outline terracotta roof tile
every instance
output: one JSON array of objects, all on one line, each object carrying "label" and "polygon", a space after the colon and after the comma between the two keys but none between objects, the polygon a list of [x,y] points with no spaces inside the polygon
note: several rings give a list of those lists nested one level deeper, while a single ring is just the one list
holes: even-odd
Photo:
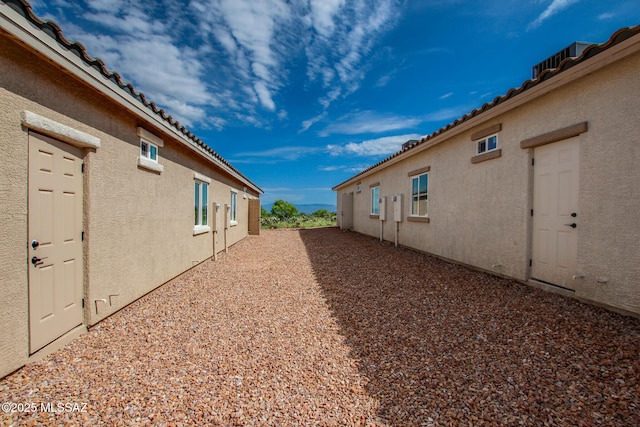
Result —
[{"label": "terracotta roof tile", "polygon": [[607,42],[600,44],[595,44],[588,46],[578,58],[568,58],[561,62],[557,68],[542,71],[536,79],[525,81],[520,87],[511,89],[504,95],[496,97],[492,102],[483,104],[481,107],[474,110],[442,128],[423,138],[416,143],[406,147],[335,186],[334,189],[376,168],[398,156],[423,144],[467,121],[528,90],[589,59],[635,35],[640,34],[640,25],[633,27],[623,28],[617,31],[611,36]]},{"label": "terracotta roof tile", "polygon": [[206,151],[208,155],[214,158],[226,166],[256,188],[262,191],[261,189],[210,147],[188,130],[170,115],[167,115],[163,109],[158,108],[154,102],[149,101],[143,93],[137,92],[132,84],[123,81],[121,77],[117,72],[108,70],[105,64],[100,58],[96,58],[89,56],[85,48],[81,43],[74,41],[69,41],[64,35],[61,29],[54,21],[48,20],[43,20],[33,13],[31,5],[25,0],[1,0],[6,4],[25,18],[44,33],[55,40],[65,49],[73,53],[81,59],[86,64],[101,73],[104,77],[118,85],[122,90],[126,92],[181,133],[189,140]]}]

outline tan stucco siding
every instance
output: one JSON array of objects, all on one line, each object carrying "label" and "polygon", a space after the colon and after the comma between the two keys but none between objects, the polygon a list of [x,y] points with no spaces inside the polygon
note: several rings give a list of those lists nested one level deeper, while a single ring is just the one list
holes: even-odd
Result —
[{"label": "tan stucco siding", "polygon": [[[526,215],[527,201],[526,197],[527,175],[520,172],[527,170],[526,154],[513,150],[497,159],[473,165],[469,161],[476,152],[468,133],[411,157],[362,180],[362,192],[354,195],[354,229],[363,233],[379,237],[380,220],[369,218],[371,198],[368,182],[380,182],[380,197],[387,197],[387,220],[384,224],[384,240],[394,241],[395,235],[395,224],[393,220],[393,203],[390,196],[403,194],[403,218],[398,227],[398,244],[407,246],[465,263],[494,271],[499,268],[501,273],[516,277],[524,277],[526,242],[513,236],[521,236],[526,231],[523,221]],[[407,173],[430,165],[428,196],[428,223],[409,221],[411,197],[411,179]],[[500,142],[505,143],[514,137],[509,135],[509,129],[502,129]],[[501,162],[501,167],[497,167],[493,162]]]},{"label": "tan stucco siding", "polygon": [[[636,53],[512,109],[500,106],[504,112],[484,121],[475,119],[475,125],[437,145],[395,162],[359,179],[363,191],[356,193],[356,180],[337,189],[337,201],[340,207],[342,194],[354,191],[354,231],[379,237],[380,221],[369,217],[371,200],[369,184],[380,182],[380,196],[387,196],[387,220],[384,227],[384,240],[393,241],[395,236],[391,195],[403,194],[403,220],[399,226],[399,244],[521,280],[529,279],[529,260],[531,256],[531,211],[533,199],[532,167],[533,149],[520,149],[520,141],[587,121],[587,131],[577,136],[580,146],[580,181],[578,223],[578,268],[575,286],[577,297],[640,314],[640,266],[637,262],[640,251],[640,223],[637,219],[640,203],[638,193],[640,186],[640,93],[639,84],[640,54]],[[407,172],[429,165],[429,223],[407,222],[410,206],[410,179]],[[476,147],[471,134],[500,123],[499,139],[500,157],[472,164]]]},{"label": "tan stucco siding", "polygon": [[[84,192],[85,322],[90,326],[214,254],[214,235],[216,253],[225,249],[223,215],[219,223],[220,230],[194,235],[194,179],[197,175],[209,179],[209,225],[214,218],[213,203],[229,204],[231,189],[238,190],[238,223],[227,231],[227,245],[231,246],[248,235],[248,198],[259,198],[259,194],[249,189],[245,200],[243,184],[170,136],[163,135],[151,124],[140,121],[49,63],[30,53],[4,37],[0,47],[0,174],[2,180],[0,218],[0,266],[3,272],[0,281],[3,296],[0,302],[0,377],[25,364],[29,354],[27,239],[28,234],[27,187],[29,130],[21,125],[21,112],[28,111],[100,139],[100,148],[84,148]],[[164,167],[160,174],[138,165],[139,153],[138,126],[163,139],[163,145],[159,149],[159,164]]]},{"label": "tan stucco siding", "polygon": [[[27,227],[27,170],[26,166],[28,155],[27,146],[20,127],[16,109],[9,94],[0,83],[0,180],[2,184],[0,188],[0,245],[0,290],[2,294],[0,302],[0,355],[15,355],[10,358],[0,357],[0,376],[10,372],[19,367],[28,354],[28,332],[27,267],[26,231]],[[5,68],[0,60],[0,80],[5,74]]]}]

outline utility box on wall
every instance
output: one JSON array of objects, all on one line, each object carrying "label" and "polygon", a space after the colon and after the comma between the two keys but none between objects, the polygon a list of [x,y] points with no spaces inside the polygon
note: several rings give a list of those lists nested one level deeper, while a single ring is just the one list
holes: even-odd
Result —
[{"label": "utility box on wall", "polygon": [[395,222],[402,222],[402,194],[400,194],[392,196],[393,205],[394,219]]},{"label": "utility box on wall", "polygon": [[230,220],[231,206],[227,204],[224,205],[225,223],[225,229],[229,229],[231,226]]},{"label": "utility box on wall", "polygon": [[386,197],[380,197],[379,200],[379,220],[384,221],[386,220]]},{"label": "utility box on wall", "polygon": [[221,204],[213,202],[212,206],[212,210],[213,216],[211,223],[211,227],[213,232],[217,232],[218,230],[219,212]]}]

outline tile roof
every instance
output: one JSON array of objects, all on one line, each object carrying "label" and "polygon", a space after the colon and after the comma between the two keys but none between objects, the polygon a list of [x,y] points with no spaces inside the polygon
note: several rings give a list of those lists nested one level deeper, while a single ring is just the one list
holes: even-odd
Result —
[{"label": "tile roof", "polygon": [[613,34],[606,43],[598,44],[593,44],[586,48],[580,56],[576,58],[568,58],[563,61],[554,69],[548,69],[541,72],[536,79],[525,81],[520,87],[511,89],[504,95],[496,97],[492,102],[485,103],[482,107],[476,109],[418,141],[412,144],[408,144],[399,151],[375,164],[337,185],[332,189],[334,190],[348,182],[376,168],[406,152],[411,150],[433,139],[479,115],[505,102],[575,66],[640,33],[640,25],[632,27],[624,28],[620,29]]},{"label": "tile roof", "polygon": [[33,11],[27,0],[1,0],[6,4],[25,18],[43,32],[55,40],[68,51],[72,52],[77,56],[87,65],[98,71],[106,78],[116,84],[125,92],[150,110],[162,120],[172,126],[192,143],[202,149],[209,155],[233,171],[261,192],[263,191],[232,165],[199,138],[162,109],[158,107],[153,101],[148,100],[144,94],[136,91],[132,84],[123,81],[117,72],[109,71],[102,59],[89,56],[84,46],[80,42],[66,40],[60,27],[53,21],[40,19]]}]

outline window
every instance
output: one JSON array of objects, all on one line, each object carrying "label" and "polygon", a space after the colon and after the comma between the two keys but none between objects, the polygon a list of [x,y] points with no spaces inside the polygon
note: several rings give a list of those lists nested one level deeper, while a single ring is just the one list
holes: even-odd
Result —
[{"label": "window", "polygon": [[140,155],[141,157],[152,161],[157,163],[158,159],[158,147],[154,144],[143,139],[140,139]]},{"label": "window", "polygon": [[411,216],[421,216],[426,217],[428,213],[428,173],[425,173],[418,176],[412,177],[411,204]]},{"label": "window", "polygon": [[159,147],[165,147],[162,139],[140,127],[137,127],[137,135],[140,139],[140,147],[138,161],[138,165],[140,168],[160,174],[164,171],[164,166],[159,163]]},{"label": "window", "polygon": [[498,145],[498,138],[497,134],[492,135],[477,141],[477,154],[481,154],[492,151],[496,150]]},{"label": "window", "polygon": [[376,187],[371,188],[371,215],[379,215],[379,186],[374,186]]},{"label": "window", "polygon": [[199,231],[203,232],[208,231],[208,190],[209,184],[203,181],[195,180],[194,183],[194,232]]},{"label": "window", "polygon": [[230,211],[230,221],[232,225],[237,223],[237,193],[233,191],[231,192]]}]

